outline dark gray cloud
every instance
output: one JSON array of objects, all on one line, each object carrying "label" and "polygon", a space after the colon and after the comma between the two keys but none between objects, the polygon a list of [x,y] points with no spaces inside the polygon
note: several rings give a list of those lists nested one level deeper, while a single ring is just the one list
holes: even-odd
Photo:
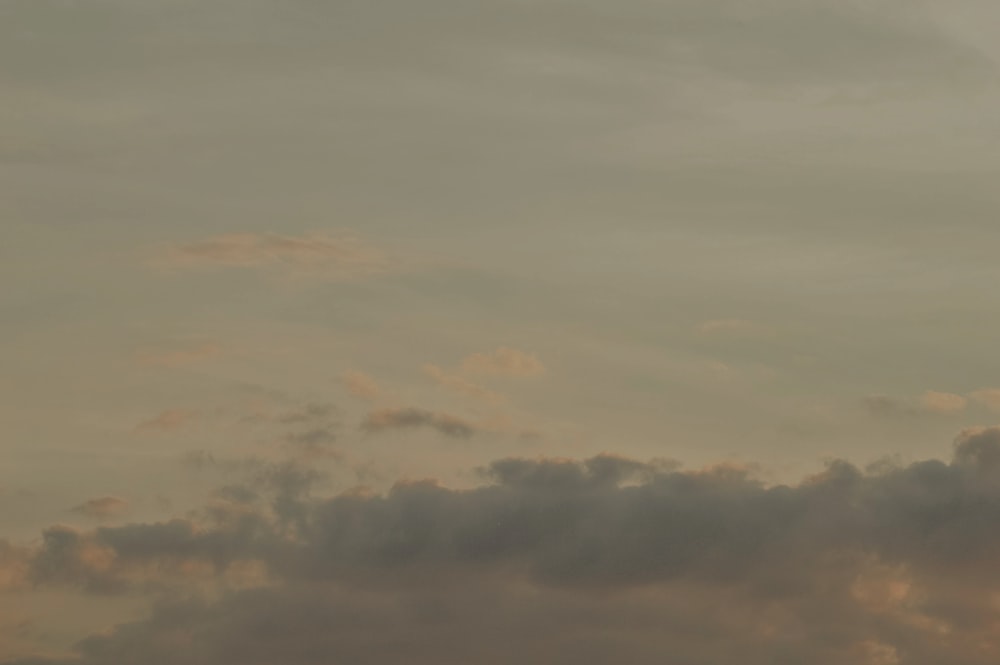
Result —
[{"label": "dark gray cloud", "polygon": [[[133,662],[206,665],[349,662],[588,662],[677,662],[933,664],[951,662],[977,665],[995,662],[994,595],[1000,580],[1000,427],[962,431],[951,462],[929,460],[905,466],[882,464],[865,472],[841,460],[795,485],[766,485],[743,467],[723,466],[687,471],[669,462],[648,463],[604,454],[587,460],[502,459],[481,470],[488,483],[470,490],[451,490],[430,481],[400,483],[384,495],[353,491],[326,498],[314,496],[317,476],[298,464],[274,465],[261,474],[258,491],[229,487],[216,496],[232,509],[187,519],[80,531],[53,526],[30,558],[30,580],[42,586],[74,586],[96,594],[173,589],[148,618],[80,643],[81,665]],[[252,562],[267,571],[253,588],[231,589],[213,601],[188,593],[192,569],[223,579]]]},{"label": "dark gray cloud", "polygon": [[417,408],[387,408],[370,412],[362,425],[362,429],[371,432],[376,432],[391,429],[422,427],[430,427],[447,436],[458,438],[469,438],[478,430],[474,425],[457,417],[444,413],[439,413]]}]

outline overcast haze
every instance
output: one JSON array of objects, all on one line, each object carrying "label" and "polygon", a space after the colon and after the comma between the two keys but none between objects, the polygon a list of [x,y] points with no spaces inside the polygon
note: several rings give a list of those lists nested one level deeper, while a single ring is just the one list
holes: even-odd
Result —
[{"label": "overcast haze", "polygon": [[0,0],[0,664],[11,665],[327,665],[331,663],[567,663],[981,665],[1000,661],[1000,371],[996,252],[1000,238],[1000,5],[982,0]]}]

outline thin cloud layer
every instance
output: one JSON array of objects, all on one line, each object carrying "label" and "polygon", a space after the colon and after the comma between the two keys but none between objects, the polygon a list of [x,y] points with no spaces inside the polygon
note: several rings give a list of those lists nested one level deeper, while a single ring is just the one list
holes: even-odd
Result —
[{"label": "thin cloud layer", "polygon": [[969,394],[969,398],[975,402],[984,406],[994,412],[1000,413],[1000,389],[992,388],[994,389],[983,389],[975,391]]},{"label": "thin cloud layer", "polygon": [[884,395],[873,395],[865,397],[862,401],[862,405],[870,415],[883,418],[925,416],[938,416],[951,417],[959,415],[966,411],[969,403],[969,398],[959,394],[935,391],[927,391],[917,399],[902,399]]},{"label": "thin cloud layer", "polygon": [[167,433],[180,429],[197,421],[202,417],[201,412],[196,410],[177,408],[163,411],[155,416],[138,424],[135,429],[137,432],[158,434]]},{"label": "thin cloud layer", "polygon": [[127,512],[129,507],[128,501],[119,497],[113,496],[105,496],[88,500],[82,504],[73,508],[73,512],[95,519],[103,520],[121,516]]},{"label": "thin cloud layer", "polygon": [[344,374],[343,379],[345,386],[350,394],[356,397],[367,400],[375,400],[380,396],[381,392],[379,385],[374,378],[362,372],[356,371],[350,371]]},{"label": "thin cloud layer", "polygon": [[426,364],[423,368],[424,374],[434,380],[437,384],[454,393],[492,403],[499,403],[504,401],[504,396],[496,392],[475,383],[457,374],[451,373],[433,364]]},{"label": "thin cloud layer", "polygon": [[256,269],[282,269],[297,274],[338,277],[353,277],[383,272],[387,266],[387,259],[383,253],[365,245],[353,236],[337,236],[319,233],[298,236],[244,233],[215,236],[191,243],[172,246],[159,261],[168,267],[208,267]]},{"label": "thin cloud layer", "polygon": [[367,432],[377,432],[392,429],[402,429],[420,427],[429,427],[448,437],[461,438],[469,438],[478,431],[474,425],[460,418],[444,413],[439,413],[417,408],[388,408],[370,412],[361,426]]},{"label": "thin cloud layer", "polygon": [[546,370],[545,366],[534,356],[519,350],[506,347],[500,347],[495,351],[488,353],[476,353],[468,356],[462,361],[461,368],[464,372],[493,375],[520,377],[530,377],[544,374]]},{"label": "thin cloud layer", "polygon": [[[865,472],[841,460],[795,485],[766,485],[745,468],[730,465],[687,471],[667,462],[650,463],[605,454],[585,460],[507,458],[483,468],[485,484],[470,490],[450,490],[432,481],[398,483],[387,495],[352,490],[330,498],[311,497],[317,475],[297,466],[272,467],[253,488],[228,487],[200,517],[82,531],[52,526],[36,549],[14,555],[22,583],[101,594],[167,593],[148,618],[87,638],[77,646],[79,660],[5,660],[6,665],[37,663],[95,665],[141,662],[159,665],[318,665],[332,661],[440,663],[484,662],[634,663],[811,663],[992,664],[1000,653],[993,608],[1000,577],[995,565],[1000,542],[1000,428],[978,428],[960,433],[951,462],[932,460]],[[189,592],[213,579],[220,585],[214,598]]]},{"label": "thin cloud layer", "polygon": [[927,391],[921,397],[920,404],[923,410],[932,413],[942,415],[956,415],[962,413],[967,407],[968,403],[968,399],[960,395],[950,393],[934,391]]}]

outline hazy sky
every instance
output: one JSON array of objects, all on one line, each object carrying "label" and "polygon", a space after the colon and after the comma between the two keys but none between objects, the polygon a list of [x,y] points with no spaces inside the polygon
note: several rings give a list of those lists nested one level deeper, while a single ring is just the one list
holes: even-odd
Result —
[{"label": "hazy sky", "polygon": [[1000,656],[1000,375],[997,247],[1000,240],[1000,4],[972,0],[0,0],[0,663],[7,665],[248,665],[568,663],[982,665]]}]

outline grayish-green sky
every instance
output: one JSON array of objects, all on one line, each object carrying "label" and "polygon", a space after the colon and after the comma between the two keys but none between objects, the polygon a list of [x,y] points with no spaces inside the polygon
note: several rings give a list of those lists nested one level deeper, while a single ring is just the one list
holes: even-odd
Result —
[{"label": "grayish-green sky", "polygon": [[[220,492],[285,465],[325,473],[319,492],[331,496],[359,484],[381,493],[401,479],[435,478],[449,488],[479,488],[482,468],[499,459],[587,459],[604,452],[636,460],[676,460],[686,469],[747,467],[765,483],[797,483],[829,461],[952,459],[952,441],[995,423],[1000,412],[996,254],[1000,233],[1000,7],[984,0],[47,0],[0,0],[0,533],[16,548],[42,547],[38,534],[53,524],[71,523],[85,539],[97,523],[154,523],[207,510]],[[7,554],[16,597],[0,604],[0,642],[16,656],[68,653],[74,640],[144,611],[147,598],[37,588],[39,556]],[[925,663],[886,635],[848,641],[854,663]],[[230,665],[229,656],[180,653],[154,662]],[[787,662],[845,662],[843,652],[810,651],[809,642]],[[39,628],[24,629],[14,605],[26,603]],[[688,662],[731,662],[692,646]],[[88,665],[127,661],[83,648]],[[328,662],[279,652],[294,665]],[[621,610],[644,616],[647,596]],[[766,649],[758,662],[785,662]]]}]

